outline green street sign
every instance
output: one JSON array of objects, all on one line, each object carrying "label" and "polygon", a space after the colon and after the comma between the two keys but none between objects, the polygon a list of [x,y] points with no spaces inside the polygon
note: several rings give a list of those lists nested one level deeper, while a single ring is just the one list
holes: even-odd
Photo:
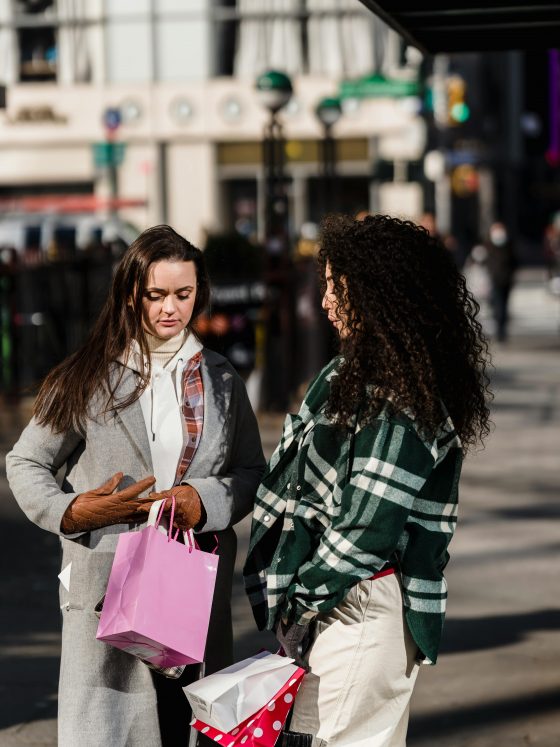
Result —
[{"label": "green street sign", "polygon": [[342,81],[340,85],[340,98],[380,98],[384,97],[395,98],[414,96],[418,96],[420,92],[420,86],[418,80],[411,80],[389,79],[382,75],[378,74],[373,74],[359,79],[353,80]]},{"label": "green street sign", "polygon": [[116,142],[106,141],[106,142],[93,143],[93,152],[94,162],[96,167],[103,167],[118,166],[123,162],[125,151],[125,142]]}]

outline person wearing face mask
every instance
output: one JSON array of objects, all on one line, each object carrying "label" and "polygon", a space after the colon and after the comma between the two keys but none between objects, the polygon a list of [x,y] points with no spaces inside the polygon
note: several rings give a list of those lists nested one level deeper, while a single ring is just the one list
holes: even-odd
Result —
[{"label": "person wearing face mask", "polygon": [[486,344],[476,317],[477,305],[443,244],[413,223],[375,214],[358,221],[342,215],[326,218],[319,239],[319,263],[324,279],[323,307],[340,338],[340,352],[311,383],[298,414],[287,416],[281,440],[271,459],[257,493],[248,556],[244,570],[246,588],[258,627],[273,630],[286,654],[308,669],[295,702],[290,730],[313,735],[313,747],[405,747],[409,705],[420,663],[436,664],[444,619],[447,590],[444,572],[457,518],[458,485],[464,453],[488,434]]},{"label": "person wearing face mask", "polygon": [[180,680],[169,680],[133,656],[95,639],[98,620],[94,609],[105,593],[119,534],[144,527],[151,503],[160,498],[176,497],[175,526],[182,530],[194,529],[201,549],[212,551],[217,544],[220,558],[205,659],[208,674],[232,663],[231,589],[237,539],[232,526],[252,510],[254,494],[265,465],[257,425],[243,382],[225,358],[203,347],[193,330],[193,323],[209,302],[209,284],[202,252],[165,224],[145,230],[126,251],[117,268],[107,301],[85,344],[47,375],[36,399],[33,418],[7,457],[7,474],[12,491],[27,516],[42,528],[60,536],[62,552],[60,599],[63,621],[59,694],[58,747],[106,747],[174,747],[188,742],[190,708],[181,687],[198,676],[198,666],[187,667]]},{"label": "person wearing face mask", "polygon": [[487,267],[491,282],[491,301],[496,330],[496,339],[501,342],[506,341],[507,337],[509,299],[514,280],[514,276],[517,265],[515,250],[504,223],[496,222],[490,226],[488,239],[485,244],[487,251]]}]

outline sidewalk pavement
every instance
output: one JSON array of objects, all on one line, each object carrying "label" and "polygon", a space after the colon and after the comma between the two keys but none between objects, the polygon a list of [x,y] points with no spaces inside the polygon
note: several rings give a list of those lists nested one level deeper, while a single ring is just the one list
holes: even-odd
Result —
[{"label": "sidewalk pavement", "polygon": [[[449,606],[442,651],[437,667],[422,667],[412,705],[408,747],[558,747],[560,743],[560,585],[558,563],[560,548],[560,342],[545,308],[542,316],[533,314],[530,330],[514,324],[512,342],[494,350],[493,386],[496,396],[493,408],[494,430],[484,450],[466,460],[462,481],[459,526],[451,547],[452,559],[448,568]],[[0,589],[0,651],[3,663],[0,676],[0,747],[53,747],[56,743],[56,686],[59,650],[59,612],[57,604],[58,541],[27,522],[10,496],[3,472],[0,476],[0,560],[4,575]],[[238,526],[240,545],[233,600],[237,659],[273,643],[269,635],[256,633],[242,587],[241,568],[249,533],[248,519]],[[15,437],[27,413],[4,407],[0,413],[0,442],[2,458]],[[278,440],[283,417],[266,415],[259,418],[265,449],[269,455]],[[527,295],[518,294],[514,315],[523,316]]]}]

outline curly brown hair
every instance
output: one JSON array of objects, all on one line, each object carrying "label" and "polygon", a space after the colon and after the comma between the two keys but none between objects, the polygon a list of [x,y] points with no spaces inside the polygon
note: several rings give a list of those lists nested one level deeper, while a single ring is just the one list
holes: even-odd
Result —
[{"label": "curly brown hair", "polygon": [[424,229],[411,222],[381,215],[368,216],[362,221],[339,215],[326,217],[321,227],[319,261],[323,276],[328,262],[337,302],[347,313],[348,335],[341,338],[342,361],[337,376],[332,379],[326,413],[341,425],[349,424],[357,411],[366,423],[376,416],[389,400],[395,411],[411,410],[423,434],[435,438],[449,414],[466,450],[482,441],[489,431],[488,346],[477,318],[479,308],[448,251]]}]

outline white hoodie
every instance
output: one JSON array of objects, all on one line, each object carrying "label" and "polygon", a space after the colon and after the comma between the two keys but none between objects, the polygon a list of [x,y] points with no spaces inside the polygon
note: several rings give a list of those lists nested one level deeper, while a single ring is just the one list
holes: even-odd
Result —
[{"label": "white hoodie", "polygon": [[[202,349],[202,345],[193,334],[189,334],[181,347],[169,362],[163,367],[152,359],[151,380],[139,399],[147,431],[156,483],[153,490],[157,492],[171,488],[174,484],[177,468],[182,455],[184,444],[184,436],[182,406],[182,384],[183,372],[190,359]],[[121,361],[128,367],[139,372],[146,370],[147,366],[141,354],[138,344],[134,342],[129,355]]]}]

